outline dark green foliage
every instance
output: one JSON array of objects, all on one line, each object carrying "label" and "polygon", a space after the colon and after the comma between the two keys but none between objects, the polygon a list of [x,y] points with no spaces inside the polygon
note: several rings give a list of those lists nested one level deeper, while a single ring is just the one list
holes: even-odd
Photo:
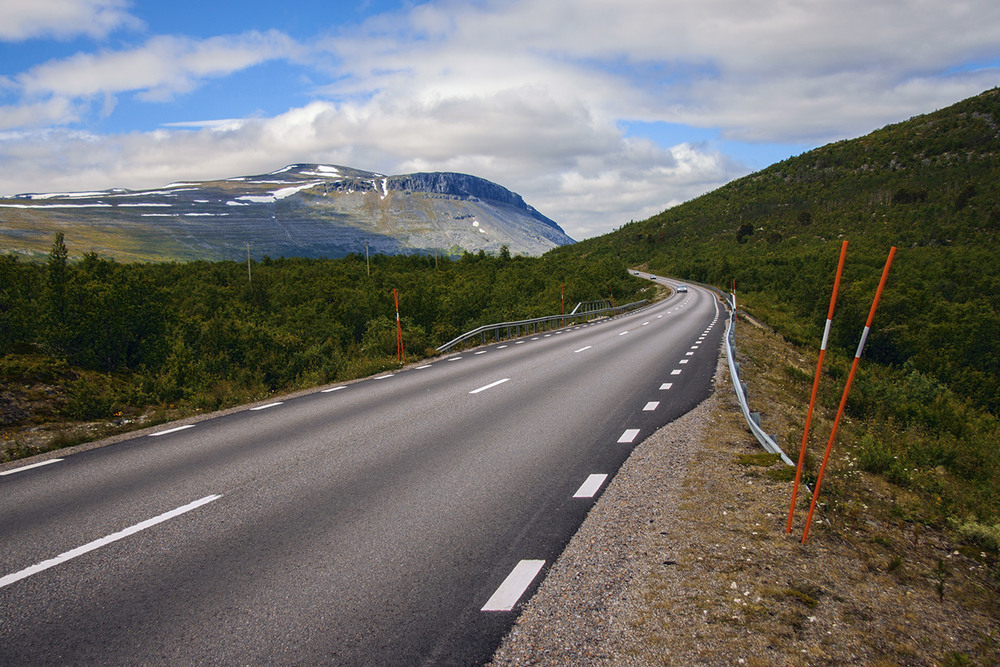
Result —
[{"label": "dark green foliage", "polygon": [[[550,255],[583,254],[614,257],[631,264],[646,263],[651,271],[728,287],[735,280],[738,292],[768,313],[785,336],[796,342],[814,341],[825,319],[841,238],[850,242],[831,343],[842,353],[853,353],[890,246],[899,247],[865,358],[897,367],[909,360],[915,369],[993,412],[1000,412],[1000,187],[1000,88],[938,112],[893,125],[856,140],[838,142],[779,163],[649,219],[624,226],[619,232],[552,251]],[[652,247],[646,239],[659,239]]]},{"label": "dark green foliage", "polygon": [[646,283],[631,277],[619,262],[567,258],[558,260],[467,253],[457,260],[419,256],[373,256],[370,263],[357,254],[340,260],[268,259],[250,265],[236,262],[121,264],[88,253],[81,261],[70,262],[62,235],[57,235],[47,265],[24,263],[11,255],[0,259],[0,381],[13,381],[18,369],[46,366],[38,362],[20,363],[19,359],[51,358],[51,364],[80,369],[81,375],[56,378],[66,389],[65,417],[80,419],[105,418],[128,406],[184,402],[207,410],[277,392],[375,373],[396,364],[396,321],[392,290],[398,288],[406,359],[420,358],[450,338],[482,324],[560,313],[560,288],[564,286],[568,311],[579,301],[607,298],[613,289],[618,302],[633,300]]}]

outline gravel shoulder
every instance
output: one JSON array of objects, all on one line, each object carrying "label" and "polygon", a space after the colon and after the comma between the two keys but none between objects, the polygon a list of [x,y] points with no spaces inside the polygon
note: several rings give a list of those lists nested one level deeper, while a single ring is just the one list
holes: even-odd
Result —
[{"label": "gravel shoulder", "polygon": [[[1000,618],[988,566],[959,552],[942,535],[861,515],[856,520],[818,511],[806,546],[799,544],[810,494],[800,493],[794,532],[785,534],[792,483],[781,478],[781,464],[753,465],[762,451],[742,421],[723,357],[719,359],[715,392],[697,408],[656,432],[639,446],[611,482],[564,553],[551,568],[494,657],[492,665],[817,665],[840,664],[911,665],[1000,665]],[[748,325],[740,335],[757,337],[753,344],[768,354],[790,354],[778,337]],[[868,480],[856,502],[892,502],[877,480]],[[753,357],[740,362],[752,366]]]}]

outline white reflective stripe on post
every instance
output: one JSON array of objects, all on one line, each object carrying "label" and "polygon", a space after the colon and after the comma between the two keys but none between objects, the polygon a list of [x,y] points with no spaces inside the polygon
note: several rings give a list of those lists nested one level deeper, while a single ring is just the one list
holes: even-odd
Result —
[{"label": "white reflective stripe on post", "polygon": [[831,331],[832,321],[831,319],[827,319],[820,349],[824,351],[827,349],[827,345],[830,332]]},{"label": "white reflective stripe on post", "polygon": [[855,357],[860,358],[862,354],[864,348],[870,331],[870,327],[866,326],[864,329]]}]

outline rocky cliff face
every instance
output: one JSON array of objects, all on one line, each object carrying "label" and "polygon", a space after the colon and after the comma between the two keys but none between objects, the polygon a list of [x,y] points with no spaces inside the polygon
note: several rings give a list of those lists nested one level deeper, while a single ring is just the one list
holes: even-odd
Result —
[{"label": "rocky cliff face", "polygon": [[557,246],[573,242],[556,223],[525,203],[521,196],[485,179],[459,173],[424,173],[390,176],[334,165],[296,164],[267,174],[196,183],[177,183],[147,191],[112,190],[103,192],[26,194],[0,200],[0,250],[37,254],[46,252],[56,231],[63,231],[70,246],[80,253],[89,251],[123,260],[234,259],[246,256],[247,243],[253,256],[337,257],[357,252],[458,254],[464,251],[498,252],[505,244],[513,254],[537,255]]}]

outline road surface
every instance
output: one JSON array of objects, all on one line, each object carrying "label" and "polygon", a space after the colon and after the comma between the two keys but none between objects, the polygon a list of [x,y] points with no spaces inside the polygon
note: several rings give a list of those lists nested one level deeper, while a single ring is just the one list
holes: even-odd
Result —
[{"label": "road surface", "polygon": [[328,664],[361,665],[477,664],[488,661],[520,609],[634,446],[657,428],[687,411],[709,395],[723,329],[723,309],[711,292],[695,287],[631,315],[455,353],[395,372],[289,399],[263,403],[180,428],[169,425],[123,442],[3,472],[0,485],[0,664]]}]

